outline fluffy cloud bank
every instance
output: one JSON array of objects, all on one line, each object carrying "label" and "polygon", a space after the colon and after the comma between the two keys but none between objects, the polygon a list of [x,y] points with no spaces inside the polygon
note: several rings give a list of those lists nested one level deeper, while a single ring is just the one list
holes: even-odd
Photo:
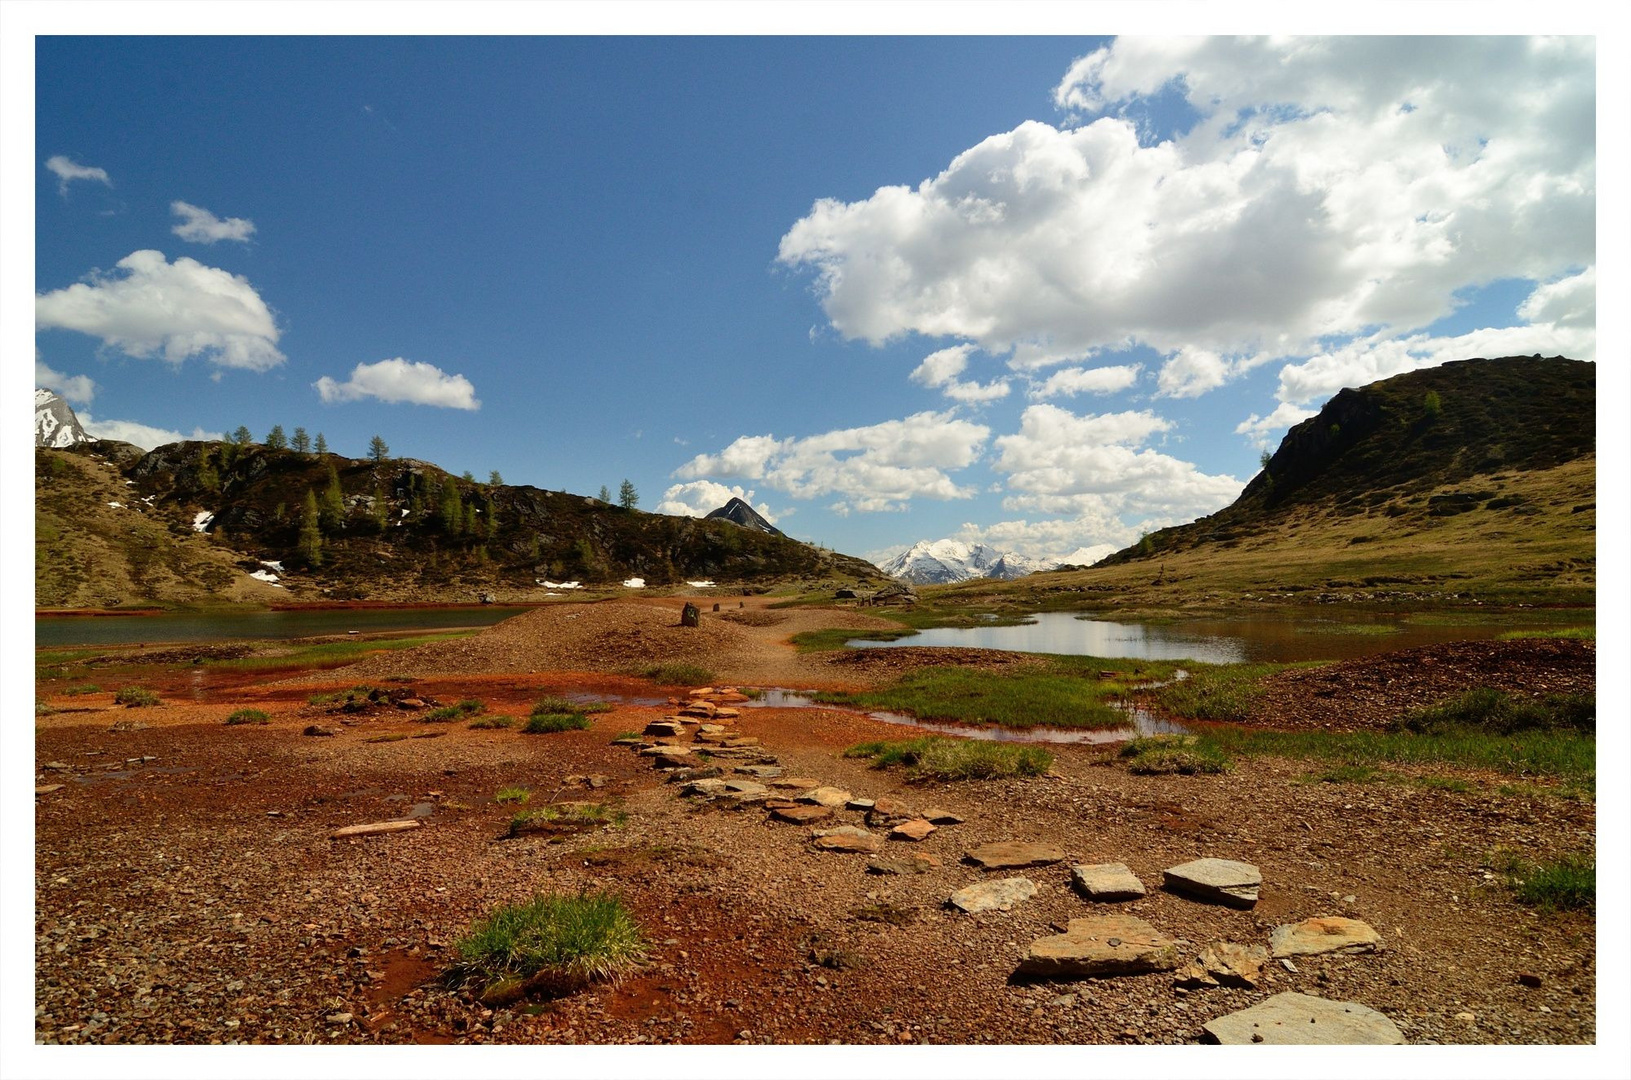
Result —
[{"label": "fluffy cloud bank", "polygon": [[703,517],[714,510],[722,507],[734,497],[748,504],[771,524],[776,524],[777,517],[767,505],[754,503],[754,490],[745,490],[739,485],[728,486],[705,480],[669,486],[663,493],[663,499],[656,508],[657,513],[682,516]]},{"label": "fluffy cloud bank", "polygon": [[101,338],[104,344],[137,358],[161,357],[175,365],[197,355],[221,367],[263,371],[284,363],[285,357],[276,347],[280,334],[270,309],[246,279],[182,256],[170,263],[159,250],[137,251],[116,263],[116,273],[93,273],[87,280],[36,297],[36,327],[40,330],[57,328],[77,331]]},{"label": "fluffy cloud bank", "polygon": [[972,497],[973,491],[958,486],[947,473],[967,467],[977,460],[991,432],[988,427],[944,413],[923,412],[901,419],[802,438],[778,439],[771,435],[740,437],[717,454],[700,454],[674,472],[676,479],[726,478],[760,481],[800,499],[836,494],[841,498],[831,506],[836,512],[896,510],[915,497],[955,499]]},{"label": "fluffy cloud bank", "polygon": [[197,427],[189,434],[126,420],[99,420],[83,412],[76,414],[86,432],[95,438],[127,442],[146,450],[151,450],[159,446],[182,441],[222,440],[225,436],[219,432],[209,432]]},{"label": "fluffy cloud bank", "polygon": [[88,375],[70,376],[53,369],[41,360],[36,349],[35,374],[35,385],[53,390],[72,405],[82,406],[87,405],[93,400],[96,387],[94,382]]},{"label": "fluffy cloud bank", "polygon": [[[916,187],[888,186],[855,203],[823,198],[780,240],[779,262],[812,270],[827,318],[842,335],[878,343],[908,333],[961,338],[1024,369],[1078,359],[1096,350],[1143,343],[1172,359],[1159,388],[1173,397],[1199,394],[1266,360],[1310,355],[1333,337],[1417,332],[1456,308],[1456,291],[1506,277],[1546,281],[1595,262],[1595,58],[1591,38],[1342,38],[1323,39],[1121,39],[1074,64],[1056,91],[1056,102],[1086,122],[1064,129],[1033,121],[980,142]],[[1176,86],[1199,120],[1171,140],[1146,145],[1132,120],[1110,114]]]},{"label": "fluffy cloud bank", "polygon": [[45,167],[59,178],[59,193],[65,198],[68,193],[68,186],[72,181],[81,180],[95,181],[111,187],[111,180],[106,170],[96,167],[80,165],[64,155],[55,155],[45,162]]},{"label": "fluffy cloud bank", "polygon": [[227,240],[247,243],[256,230],[253,222],[243,218],[233,218],[221,219],[208,210],[179,200],[171,203],[171,212],[182,220],[171,229],[174,234],[186,241],[207,244],[212,244],[222,240]]},{"label": "fluffy cloud bank", "polygon": [[354,367],[348,380],[343,383],[324,375],[313,384],[324,403],[333,404],[371,398],[388,403],[407,403],[468,410],[480,409],[472,383],[461,374],[449,375],[432,364],[393,358],[370,364],[359,363]]}]

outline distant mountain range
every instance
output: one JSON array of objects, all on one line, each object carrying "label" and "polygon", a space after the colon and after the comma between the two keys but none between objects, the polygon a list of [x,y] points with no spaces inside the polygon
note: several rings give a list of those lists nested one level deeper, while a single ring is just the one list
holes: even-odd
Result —
[{"label": "distant mountain range", "polygon": [[36,405],[35,424],[36,446],[60,448],[91,441],[92,437],[85,432],[73,411],[61,397],[48,389],[36,388]]},{"label": "distant mountain range", "polygon": [[932,541],[921,541],[894,557],[878,564],[883,571],[892,577],[914,584],[945,584],[982,578],[989,579],[1010,580],[1057,566],[1058,562],[1032,559],[1011,551],[1004,552],[985,544],[966,544],[950,538]]}]

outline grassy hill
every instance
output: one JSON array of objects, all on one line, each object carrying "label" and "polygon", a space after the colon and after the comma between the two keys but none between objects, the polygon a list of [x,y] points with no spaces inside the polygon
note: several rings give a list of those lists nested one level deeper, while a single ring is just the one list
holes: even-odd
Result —
[{"label": "grassy hill", "polygon": [[[216,442],[183,442],[143,452],[125,444],[98,442],[66,450],[36,450],[36,604],[41,607],[103,607],[118,604],[202,605],[236,601],[341,600],[475,601],[484,592],[503,602],[542,598],[541,580],[578,580],[591,588],[642,576],[654,588],[702,578],[760,589],[784,582],[852,584],[882,577],[872,564],[782,537],[742,528],[734,523],[645,513],[566,493],[464,480],[424,462],[404,458],[376,462]],[[248,577],[264,560],[282,563],[281,589]],[[194,527],[200,513],[212,514],[203,532]]]},{"label": "grassy hill", "polygon": [[946,605],[1180,611],[1268,604],[1513,605],[1593,606],[1595,593],[1595,366],[1567,359],[1518,358],[1464,360],[1339,392],[1317,415],[1294,426],[1234,504],[1189,524],[1157,531],[1092,567],[1037,574],[1009,584],[971,582],[932,591],[933,602]]}]

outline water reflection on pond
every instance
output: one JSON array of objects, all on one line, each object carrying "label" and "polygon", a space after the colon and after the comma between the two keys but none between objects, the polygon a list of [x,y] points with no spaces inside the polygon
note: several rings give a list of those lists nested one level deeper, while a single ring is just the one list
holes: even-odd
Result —
[{"label": "water reflection on pond", "polygon": [[1081,618],[1067,611],[1033,615],[1030,622],[1018,625],[931,629],[890,641],[852,640],[849,645],[856,648],[953,647],[1154,660],[1190,660],[1211,663],[1276,662],[1343,659],[1450,641],[1488,639],[1513,628],[1513,624],[1451,625],[1416,625],[1394,618],[1352,614],[1336,618],[1284,617],[1191,620],[1169,623],[1123,622]]},{"label": "water reflection on pond", "polygon": [[531,608],[502,605],[450,606],[291,610],[213,613],[100,616],[36,616],[35,627],[36,647],[243,640],[287,639],[348,634],[485,627]]}]

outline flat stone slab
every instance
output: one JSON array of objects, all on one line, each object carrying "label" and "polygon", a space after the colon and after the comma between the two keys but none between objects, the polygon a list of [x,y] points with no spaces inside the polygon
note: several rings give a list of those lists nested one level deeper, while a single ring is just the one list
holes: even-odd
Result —
[{"label": "flat stone slab", "polygon": [[666,770],[690,767],[694,765],[698,759],[692,755],[688,749],[681,747],[663,748],[665,752],[652,755],[653,767],[658,770]]},{"label": "flat stone slab", "polygon": [[941,808],[930,808],[922,811],[920,816],[937,826],[962,824],[964,819],[952,812]]},{"label": "flat stone slab", "polygon": [[664,783],[678,783],[687,784],[696,780],[718,778],[724,774],[718,766],[706,766],[704,767],[690,767],[672,770],[666,778]]},{"label": "flat stone slab", "polygon": [[1383,1014],[1358,1003],[1336,1001],[1293,992],[1283,992],[1247,1009],[1219,1017],[1202,1025],[1204,1032],[1215,1042],[1227,1045],[1265,1044],[1270,1045],[1402,1045],[1406,1041],[1397,1026]]},{"label": "flat stone slab", "polygon": [[966,852],[965,858],[986,870],[1015,869],[1042,866],[1060,862],[1065,858],[1065,852],[1055,847],[1041,844],[1009,841],[984,844]]},{"label": "flat stone slab", "polygon": [[1035,883],[1024,877],[1009,877],[980,882],[954,892],[948,899],[948,903],[969,914],[976,914],[993,910],[1006,911],[1032,897],[1038,888]]},{"label": "flat stone slab", "polygon": [[343,827],[330,833],[330,839],[338,839],[351,837],[390,833],[419,828],[422,823],[416,819],[409,820],[395,820]]},{"label": "flat stone slab", "polygon": [[1298,923],[1279,926],[1271,933],[1270,948],[1274,958],[1333,953],[1357,954],[1377,951],[1381,938],[1379,933],[1364,921],[1342,917],[1315,917]]},{"label": "flat stone slab", "polygon": [[1175,984],[1193,988],[1226,986],[1256,989],[1264,980],[1263,967],[1270,958],[1268,950],[1259,945],[1249,947],[1227,942],[1215,942],[1208,945],[1199,957],[1182,968],[1175,975]]},{"label": "flat stone slab", "polygon": [[850,792],[842,789],[830,786],[820,786],[805,792],[798,797],[800,801],[816,804],[823,807],[836,809],[844,806],[852,797]]},{"label": "flat stone slab", "polygon": [[665,755],[682,755],[689,756],[692,752],[687,746],[658,741],[658,743],[645,747],[639,751],[640,756],[651,757],[657,757]]},{"label": "flat stone slab", "polygon": [[883,796],[874,800],[874,804],[867,812],[867,824],[875,826],[892,825],[918,817],[918,813],[902,800],[889,796]]},{"label": "flat stone slab", "polygon": [[1249,863],[1213,858],[1203,858],[1168,868],[1163,873],[1165,887],[1198,898],[1242,908],[1250,908],[1256,904],[1262,879],[1259,868]]},{"label": "flat stone slab", "polygon": [[772,811],[771,817],[777,820],[794,824],[805,824],[830,818],[833,814],[833,809],[826,806],[801,804],[790,807],[778,808]]},{"label": "flat stone slab", "polygon": [[679,736],[684,734],[684,725],[676,721],[656,720],[647,724],[642,733],[653,736]]},{"label": "flat stone slab", "polygon": [[822,851],[874,854],[882,849],[883,843],[882,838],[863,829],[853,826],[843,826],[832,829],[815,831],[812,836],[813,846]]},{"label": "flat stone slab", "polygon": [[870,861],[866,868],[867,872],[882,875],[914,875],[926,873],[941,866],[941,860],[933,855],[920,852],[912,852],[904,854],[881,856]]},{"label": "flat stone slab", "polygon": [[1139,899],[1146,895],[1145,887],[1124,863],[1101,863],[1097,864],[1076,864],[1071,866],[1072,883],[1087,899],[1104,902],[1115,902]]},{"label": "flat stone slab", "polygon": [[916,842],[921,841],[931,834],[936,831],[936,827],[926,820],[921,818],[917,818],[894,826],[890,831],[890,838]]},{"label": "flat stone slab", "polygon": [[1015,974],[1041,978],[1076,978],[1130,975],[1174,969],[1178,964],[1177,944],[1143,920],[1122,913],[1069,920],[1066,933],[1039,939],[1030,944]]},{"label": "flat stone slab", "polygon": [[784,772],[780,766],[764,765],[739,765],[734,767],[734,771],[761,780],[766,780],[778,777]]},{"label": "flat stone slab", "polygon": [[854,811],[866,812],[871,810],[875,804],[875,800],[868,798],[856,797],[851,799],[846,804],[846,809]]},{"label": "flat stone slab", "polygon": [[36,796],[47,794],[63,789],[66,785],[60,784],[53,784],[36,786],[35,791]]},{"label": "flat stone slab", "polygon": [[716,777],[714,778],[699,778],[688,782],[682,790],[683,795],[700,795],[710,797],[715,797],[725,794],[729,789],[725,780]]}]

